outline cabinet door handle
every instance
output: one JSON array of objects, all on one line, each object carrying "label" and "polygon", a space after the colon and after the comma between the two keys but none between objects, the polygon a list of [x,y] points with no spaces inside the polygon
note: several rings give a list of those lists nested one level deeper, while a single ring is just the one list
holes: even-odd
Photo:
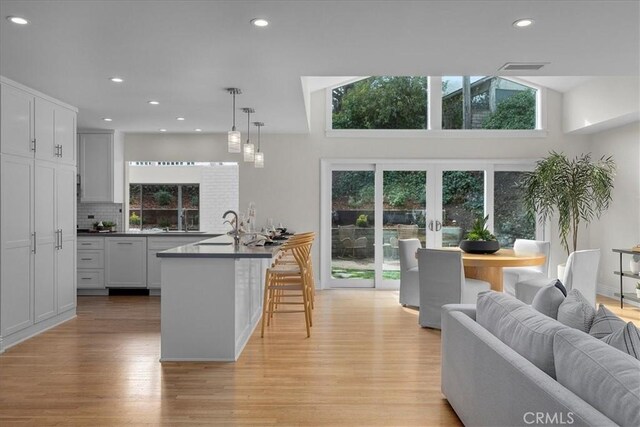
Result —
[{"label": "cabinet door handle", "polygon": [[435,221],[431,220],[430,219],[428,227],[430,231],[433,231],[434,230],[433,225],[434,227],[434,222]]},{"label": "cabinet door handle", "polygon": [[90,280],[93,278],[89,277],[81,277],[81,280]]},{"label": "cabinet door handle", "polygon": [[59,152],[58,156],[62,158],[63,156],[63,145],[59,145],[58,148],[59,146]]},{"label": "cabinet door handle", "polygon": [[131,245],[134,243],[132,242],[117,242],[118,245]]},{"label": "cabinet door handle", "polygon": [[59,229],[59,249],[62,249],[63,247],[63,242],[62,229]]},{"label": "cabinet door handle", "polygon": [[438,220],[436,220],[436,231],[440,231],[442,228],[442,223]]},{"label": "cabinet door handle", "polygon": [[81,245],[85,246],[89,246],[92,244],[90,243],[81,243]]},{"label": "cabinet door handle", "polygon": [[82,261],[91,261],[94,259],[92,258],[81,258]]},{"label": "cabinet door handle", "polygon": [[31,140],[31,151],[36,151],[36,138],[35,138]]},{"label": "cabinet door handle", "polygon": [[33,243],[32,252],[34,254],[36,254],[37,250],[36,232],[33,232],[32,235],[32,239]]}]

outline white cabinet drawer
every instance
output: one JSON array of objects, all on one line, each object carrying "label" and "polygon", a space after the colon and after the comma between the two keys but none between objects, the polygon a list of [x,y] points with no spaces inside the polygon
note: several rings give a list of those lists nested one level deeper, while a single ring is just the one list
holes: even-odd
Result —
[{"label": "white cabinet drawer", "polygon": [[104,238],[78,238],[77,240],[78,250],[91,249],[100,249],[100,250],[104,249]]},{"label": "white cabinet drawer", "polygon": [[102,289],[105,287],[104,282],[104,270],[77,270],[77,287],[83,289]]},{"label": "white cabinet drawer", "polygon": [[104,251],[100,250],[79,250],[77,258],[77,269],[100,269],[104,268]]}]

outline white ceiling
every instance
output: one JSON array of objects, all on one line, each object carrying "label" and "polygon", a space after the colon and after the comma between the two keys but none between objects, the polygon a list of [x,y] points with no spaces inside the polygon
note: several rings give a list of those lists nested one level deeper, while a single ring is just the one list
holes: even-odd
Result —
[{"label": "white ceiling", "polygon": [[[491,75],[506,62],[541,61],[551,63],[531,77],[555,76],[640,75],[640,10],[638,1],[230,1],[22,1],[1,0],[0,16],[21,15],[32,21],[29,26],[18,26],[0,18],[0,74],[79,107],[80,127],[111,128],[137,132],[157,131],[161,127],[173,132],[189,132],[198,127],[207,132],[225,132],[231,125],[231,100],[224,87],[238,86],[245,92],[238,97],[238,107],[251,106],[257,110],[253,119],[265,122],[264,132],[303,133],[308,131],[300,76],[423,75]],[[511,23],[522,16],[535,19],[535,26],[517,31]],[[570,86],[573,79],[546,78],[548,86],[561,90]],[[267,17],[271,25],[261,29],[249,25],[250,18]],[[113,76],[122,76],[126,82],[117,86],[106,79]],[[241,131],[246,125],[246,117],[241,112],[237,120]],[[156,98],[162,104],[152,108],[145,101]],[[112,123],[101,122],[102,116],[114,118]],[[175,120],[176,116],[186,116],[184,123]]]}]

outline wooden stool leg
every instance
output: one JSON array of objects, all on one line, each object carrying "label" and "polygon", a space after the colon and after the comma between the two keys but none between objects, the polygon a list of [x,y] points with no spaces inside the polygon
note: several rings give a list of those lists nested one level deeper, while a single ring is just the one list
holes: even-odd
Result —
[{"label": "wooden stool leg", "polygon": [[265,277],[265,285],[263,302],[263,306],[261,324],[261,338],[265,337],[264,336],[265,324],[265,318],[268,315],[267,310],[268,300],[269,286],[270,280],[269,282],[270,275],[268,270]]}]

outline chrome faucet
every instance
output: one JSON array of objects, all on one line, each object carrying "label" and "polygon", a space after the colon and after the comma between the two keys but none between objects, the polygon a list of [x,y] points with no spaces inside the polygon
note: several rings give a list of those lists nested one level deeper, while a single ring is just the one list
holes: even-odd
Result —
[{"label": "chrome faucet", "polygon": [[[236,247],[239,246],[240,238],[239,224],[238,215],[235,211],[231,210],[227,210],[223,215],[223,219],[225,219],[224,223],[223,224],[227,223],[234,227],[233,234],[234,242]],[[228,220],[226,220],[226,218],[228,214],[232,214],[234,216],[235,220],[233,223]]]},{"label": "chrome faucet", "polygon": [[183,231],[188,232],[188,228],[187,215],[185,210],[183,210],[181,215],[180,217],[182,224]]}]

